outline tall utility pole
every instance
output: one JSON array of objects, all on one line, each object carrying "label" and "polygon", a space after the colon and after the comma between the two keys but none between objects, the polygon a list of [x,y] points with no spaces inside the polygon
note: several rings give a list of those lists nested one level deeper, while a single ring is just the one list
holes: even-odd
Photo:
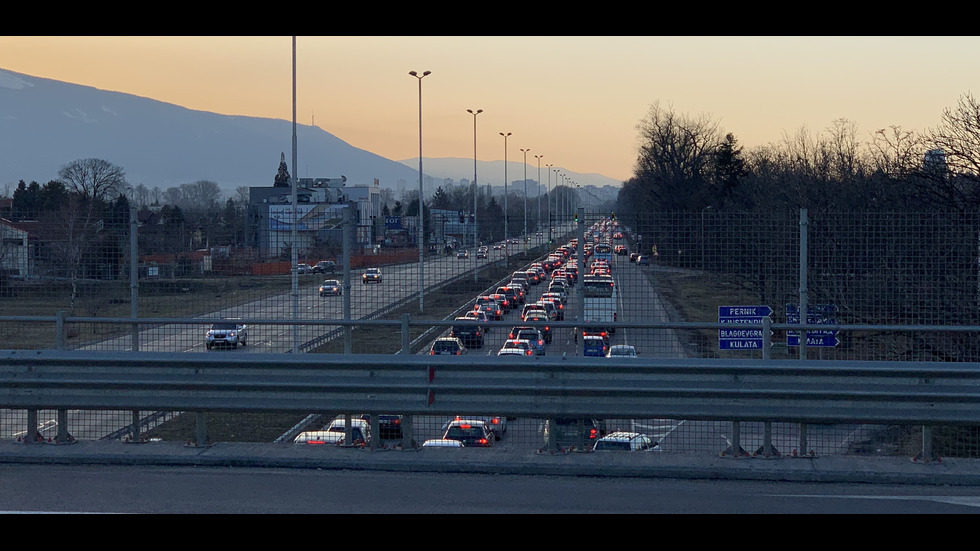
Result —
[{"label": "tall utility pole", "polygon": [[524,225],[523,240],[525,253],[527,252],[529,243],[528,224],[528,213],[527,202],[528,198],[527,185],[527,155],[529,149],[519,149],[523,153],[524,163]]},{"label": "tall utility pole", "polygon": [[420,313],[424,313],[424,265],[423,258],[425,245],[424,240],[423,177],[422,148],[422,79],[432,71],[424,71],[421,76],[414,70],[408,73],[418,79],[419,94],[419,206],[418,221],[419,229],[418,233],[419,259],[419,309]]},{"label": "tall utility pole", "polygon": [[473,124],[474,132],[473,136],[474,144],[474,176],[472,185],[473,193],[473,241],[475,269],[474,270],[474,282],[478,281],[479,263],[476,257],[476,249],[479,245],[477,226],[477,144],[477,115],[483,112],[482,108],[475,111],[468,109],[466,110],[473,115]]},{"label": "tall utility pole", "polygon": [[500,132],[500,135],[504,137],[505,160],[504,167],[504,241],[505,265],[509,266],[509,254],[508,231],[508,202],[507,161],[507,138],[513,133],[509,132],[506,133]]},{"label": "tall utility pole", "polygon": [[551,204],[552,198],[551,177],[552,167],[555,165],[553,164],[546,164],[549,179],[548,184],[548,207],[547,211],[548,215],[548,240],[549,248],[552,244],[553,237],[552,232],[552,215]]},{"label": "tall utility pole", "polygon": [[[296,37],[292,36],[292,170],[290,174],[292,212],[291,233],[291,287],[293,318],[298,320],[299,312],[298,267],[298,223],[297,172],[297,138],[296,115]],[[293,352],[298,354],[299,344],[299,325],[293,325]]]},{"label": "tall utility pole", "polygon": [[540,231],[541,223],[540,225],[541,208],[540,210],[541,192],[540,167],[541,167],[540,160],[544,155],[536,155],[534,156],[537,160],[537,181],[536,183],[538,192],[537,201],[537,214],[535,226],[535,231]]}]

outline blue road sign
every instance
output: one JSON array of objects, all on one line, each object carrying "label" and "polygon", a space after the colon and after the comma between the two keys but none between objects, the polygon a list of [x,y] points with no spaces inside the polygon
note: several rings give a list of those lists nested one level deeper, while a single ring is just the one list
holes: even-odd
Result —
[{"label": "blue road sign", "polygon": [[[763,336],[761,328],[748,328],[734,327],[719,329],[719,349],[728,350],[744,350],[763,349]],[[756,306],[718,306],[718,323],[735,325],[754,324],[762,324],[764,318],[768,318],[773,313],[769,306],[760,305]]]},{"label": "blue road sign", "polygon": [[396,217],[390,216],[385,218],[385,225],[386,229],[390,229],[395,230],[402,228],[401,223],[401,217]]},{"label": "blue road sign", "polygon": [[[807,316],[806,323],[811,325],[818,324],[836,324],[836,306],[831,304],[816,304],[807,306]],[[837,330],[806,330],[807,338],[805,345],[819,347],[836,347],[840,343]],[[786,323],[800,323],[799,305],[786,303]],[[800,347],[800,331],[787,331],[787,347]]]}]

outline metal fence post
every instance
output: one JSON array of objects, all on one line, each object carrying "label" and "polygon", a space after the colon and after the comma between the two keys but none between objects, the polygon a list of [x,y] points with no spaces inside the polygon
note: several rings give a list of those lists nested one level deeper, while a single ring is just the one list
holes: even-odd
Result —
[{"label": "metal fence post", "polygon": [[131,415],[130,436],[129,442],[138,443],[143,441],[140,434],[140,419],[139,410],[132,410]]},{"label": "metal fence post", "polygon": [[343,256],[344,272],[343,313],[345,322],[348,322],[344,326],[344,354],[352,354],[352,327],[349,323],[351,320],[351,294],[350,289],[351,283],[350,270],[351,248],[350,244],[351,238],[351,226],[352,222],[351,211],[351,207],[348,205],[342,209],[343,217],[342,233],[343,237]]},{"label": "metal fence post", "polygon": [[131,347],[133,351],[139,351],[139,324],[134,321],[139,318],[138,301],[138,256],[137,233],[138,220],[137,219],[137,211],[135,207],[131,207],[130,212],[130,314],[134,322],[131,327],[132,334],[131,339]]},{"label": "metal fence post", "polygon": [[57,313],[56,326],[56,349],[61,350],[66,350],[66,342],[65,311],[60,309]]},{"label": "metal fence post", "polygon": [[933,450],[932,437],[932,427],[927,425],[922,425],[922,449],[920,454],[922,459],[925,461],[931,461],[933,458],[932,448]]}]

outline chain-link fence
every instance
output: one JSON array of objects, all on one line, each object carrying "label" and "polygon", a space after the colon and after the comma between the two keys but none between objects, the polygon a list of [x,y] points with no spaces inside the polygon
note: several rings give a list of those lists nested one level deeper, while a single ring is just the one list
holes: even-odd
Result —
[{"label": "chain-link fence", "polygon": [[[730,212],[708,208],[696,213],[650,213],[627,221],[607,212],[553,218],[550,224],[532,222],[525,237],[513,222],[508,238],[474,245],[465,218],[433,215],[421,260],[412,238],[415,228],[388,229],[378,221],[363,223],[336,215],[330,228],[304,231],[263,220],[249,231],[263,234],[260,247],[213,247],[165,216],[142,219],[121,216],[113,223],[71,225],[70,220],[39,216],[36,220],[3,221],[0,288],[0,340],[4,348],[130,350],[225,354],[272,353],[399,353],[408,341],[412,353],[431,353],[434,340],[454,336],[452,321],[472,309],[478,296],[490,294],[555,251],[566,266],[547,266],[541,282],[529,282],[523,304],[510,305],[481,325],[483,346],[467,346],[463,355],[499,353],[515,328],[528,325],[541,332],[545,355],[604,354],[612,348],[645,357],[796,358],[907,361],[977,361],[978,229],[976,215],[957,213],[898,213]],[[920,427],[810,426],[781,423],[740,423],[738,430],[740,448],[753,453],[767,441],[781,453],[907,453],[918,448]],[[602,434],[618,431],[649,435],[661,451],[730,451],[735,429],[728,420],[608,419],[596,421]],[[306,422],[309,429],[328,427],[332,415],[259,417],[218,413],[207,417],[213,438],[268,441]],[[598,347],[586,346],[597,302],[585,296],[583,280],[597,257],[608,253],[602,245],[609,245],[609,271],[615,282],[612,331]],[[132,413],[70,412],[73,438],[98,438],[125,433]],[[141,413],[143,436],[185,440],[193,436],[193,421],[188,415]],[[943,455],[974,456],[977,438],[973,428],[937,428],[935,438]],[[502,444],[542,446],[545,420],[510,419]],[[524,305],[562,290],[561,311],[542,323],[521,319]],[[776,323],[852,325],[856,328],[798,331],[777,328],[766,342],[753,326],[762,316]],[[418,417],[412,420],[417,442],[444,436],[448,419]],[[24,412],[2,411],[0,418],[3,439],[27,435]],[[577,251],[589,254],[563,290],[551,285],[552,277],[576,263]],[[667,322],[724,323],[732,327],[650,327]],[[38,412],[39,426],[54,430],[59,412]],[[411,325],[407,337],[397,323],[405,317],[433,322],[432,326]],[[328,321],[375,320],[348,331]],[[60,314],[64,322],[37,319]]]}]

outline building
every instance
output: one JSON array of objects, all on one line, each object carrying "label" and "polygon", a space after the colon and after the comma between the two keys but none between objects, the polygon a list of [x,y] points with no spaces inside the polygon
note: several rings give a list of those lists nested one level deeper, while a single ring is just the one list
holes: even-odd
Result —
[{"label": "building", "polygon": [[248,220],[248,244],[256,249],[261,258],[280,258],[289,253],[293,244],[293,225],[296,225],[296,245],[300,257],[306,258],[305,252],[323,243],[342,244],[343,230],[343,209],[348,205],[352,207],[352,216],[355,226],[352,238],[354,247],[369,248],[378,243],[378,236],[383,234],[384,222],[381,216],[381,197],[378,179],[371,185],[358,185],[348,186],[346,177],[335,178],[297,178],[297,206],[292,206],[292,190],[289,186],[249,187]]}]

